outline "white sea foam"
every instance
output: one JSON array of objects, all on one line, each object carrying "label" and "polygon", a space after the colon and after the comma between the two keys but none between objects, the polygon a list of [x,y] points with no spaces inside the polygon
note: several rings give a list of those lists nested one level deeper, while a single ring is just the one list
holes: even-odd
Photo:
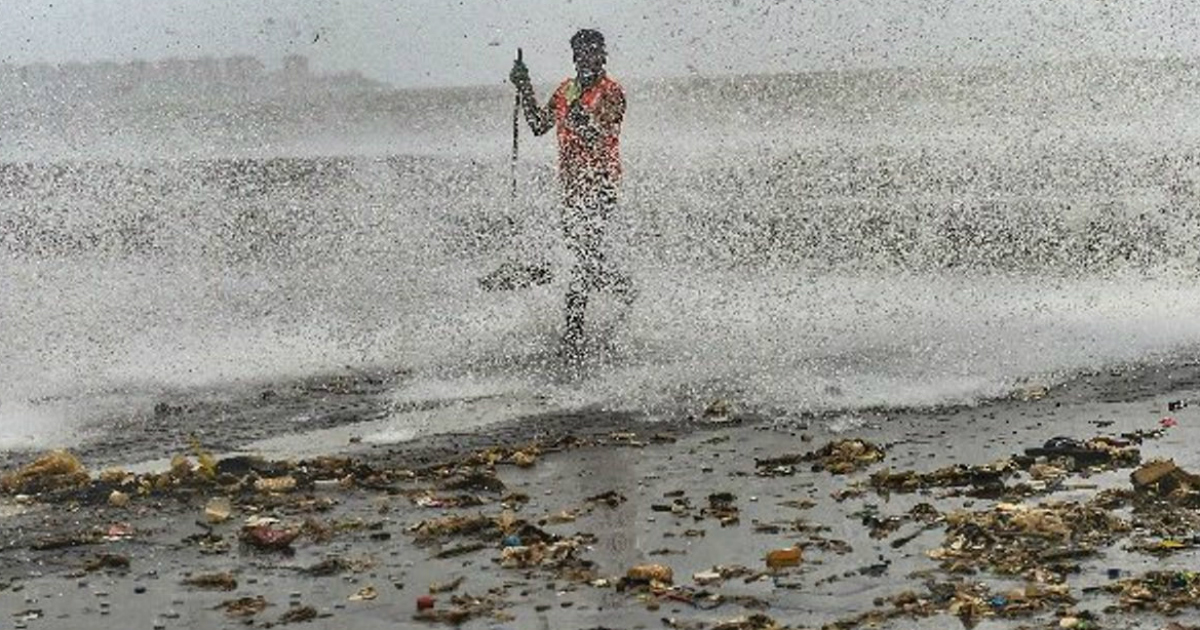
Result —
[{"label": "white sea foam", "polygon": [[[613,224],[614,259],[633,274],[641,296],[619,326],[611,300],[599,298],[596,313],[609,352],[583,379],[564,378],[554,359],[566,269],[558,232],[552,139],[523,140],[519,196],[509,197],[507,94],[496,90],[393,96],[404,117],[377,108],[378,93],[335,130],[314,116],[274,124],[250,110],[221,124],[247,131],[210,146],[194,130],[156,146],[152,136],[103,140],[94,150],[61,151],[65,138],[22,125],[22,154],[7,146],[0,185],[0,448],[74,441],[98,420],[147,410],[166,392],[189,388],[224,391],[365,366],[404,371],[394,404],[487,399],[546,409],[592,406],[660,412],[701,409],[715,398],[778,413],[969,402],[1000,394],[1028,379],[1049,379],[1118,362],[1179,358],[1200,344],[1195,264],[1200,253],[1200,162],[1187,145],[1195,124],[1175,126],[1164,149],[1156,124],[1191,110],[1186,69],[1158,70],[1163,90],[1133,109],[1117,97],[1145,86],[1105,85],[1097,109],[1078,85],[1064,83],[1060,99],[1047,105],[1019,74],[1000,74],[967,87],[930,76],[799,77],[780,82],[724,81],[632,86],[625,149],[627,168],[622,207]],[[506,258],[555,261],[554,284],[512,293],[484,293],[474,280]],[[481,413],[429,415],[424,431],[489,421]],[[141,111],[128,132],[154,128],[152,113]],[[410,427],[389,424],[386,431],[407,435]],[[224,105],[197,102],[197,113]]]}]

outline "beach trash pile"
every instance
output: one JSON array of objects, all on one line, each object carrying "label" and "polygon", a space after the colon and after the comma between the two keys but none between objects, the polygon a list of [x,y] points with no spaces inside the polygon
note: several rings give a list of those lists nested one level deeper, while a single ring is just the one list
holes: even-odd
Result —
[{"label": "beach trash pile", "polygon": [[884,459],[887,454],[884,449],[867,440],[859,439],[844,439],[831,442],[814,451],[755,460],[755,466],[760,476],[790,476],[797,472],[796,465],[810,462],[812,471],[823,471],[838,475],[848,474],[865,468]]},{"label": "beach trash pile", "polygon": [[87,484],[91,478],[78,458],[67,450],[54,450],[44,454],[29,464],[11,472],[0,475],[0,491],[10,494],[32,495],[52,491],[77,488]]},{"label": "beach trash pile", "polygon": [[[92,477],[72,453],[54,451],[0,477],[0,490],[25,501],[89,506],[106,515],[142,515],[165,503],[184,507],[190,532],[168,541],[214,563],[187,573],[175,583],[191,592],[228,597],[215,609],[223,616],[260,625],[296,623],[336,614],[294,601],[272,621],[264,621],[274,606],[237,563],[251,557],[255,568],[311,578],[341,576],[355,587],[337,595],[340,605],[395,602],[393,590],[376,585],[380,551],[415,553],[444,574],[404,600],[414,621],[431,624],[508,623],[529,592],[581,593],[613,588],[603,599],[623,598],[661,616],[663,627],[693,630],[798,630],[766,615],[784,589],[799,593],[843,580],[893,580],[909,558],[925,567],[907,575],[904,589],[876,598],[872,608],[825,624],[824,630],[845,630],[940,616],[956,617],[967,628],[989,619],[1036,619],[1057,628],[1096,629],[1101,621],[1073,577],[1090,571],[1114,549],[1164,557],[1195,548],[1200,530],[1200,478],[1169,459],[1142,460],[1138,445],[1158,431],[1079,440],[1058,437],[990,463],[951,465],[925,471],[885,469],[886,448],[862,438],[837,439],[808,452],[736,460],[725,489],[717,483],[659,486],[648,501],[649,478],[601,492],[607,485],[553,501],[554,490],[528,484],[551,453],[585,445],[583,441],[490,446],[436,464],[408,467],[334,457],[288,462],[241,455],[218,460],[195,444],[162,472],[135,474],[113,469]],[[1088,586],[1091,598],[1112,599],[1106,613],[1186,614],[1200,608],[1200,579],[1190,571],[1153,571],[1134,576],[1117,565],[1102,586]],[[591,557],[602,538],[579,529],[623,519],[636,513],[664,538],[633,564]],[[153,534],[120,518],[45,535],[28,546],[37,552],[147,538]],[[137,546],[89,554],[79,573],[130,574],[144,540]],[[627,432],[612,435],[610,445],[638,449],[673,443],[659,433],[647,439]],[[699,549],[717,556],[698,564],[665,558]],[[753,548],[723,557],[722,540],[754,541]],[[861,540],[825,537],[840,526],[861,530]],[[847,553],[858,564],[834,574],[827,569]],[[845,522],[804,518],[832,508]],[[362,554],[347,554],[339,543],[362,544]],[[358,512],[347,513],[340,504],[357,500]],[[891,500],[902,507],[890,515],[882,509]],[[866,563],[854,547],[873,549]],[[1087,477],[1104,473],[1104,489]],[[387,577],[397,591],[405,580]]]}]

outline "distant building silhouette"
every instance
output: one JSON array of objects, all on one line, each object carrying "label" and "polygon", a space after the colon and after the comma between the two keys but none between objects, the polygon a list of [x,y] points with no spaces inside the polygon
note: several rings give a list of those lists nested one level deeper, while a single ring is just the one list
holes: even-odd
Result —
[{"label": "distant building silhouette", "polygon": [[289,79],[306,78],[309,76],[309,61],[307,57],[300,55],[289,55],[283,58],[283,73],[285,77]]},{"label": "distant building silhouette", "polygon": [[232,92],[253,98],[275,98],[290,94],[317,97],[325,92],[385,90],[386,85],[365,78],[361,73],[317,74],[312,71],[307,57],[293,54],[284,57],[278,70],[271,72],[262,60],[249,55],[227,57],[169,58],[153,61],[140,60],[125,62],[102,61],[89,63],[69,62],[59,64],[37,63],[19,66],[0,63],[0,100],[18,99],[23,96],[38,99],[50,98],[65,103],[108,96],[123,99],[168,94],[173,98],[201,97],[213,93]]},{"label": "distant building silhouette", "polygon": [[224,80],[230,82],[249,82],[261,77],[265,73],[266,67],[261,61],[254,57],[248,56],[236,56],[224,60],[225,70]]}]

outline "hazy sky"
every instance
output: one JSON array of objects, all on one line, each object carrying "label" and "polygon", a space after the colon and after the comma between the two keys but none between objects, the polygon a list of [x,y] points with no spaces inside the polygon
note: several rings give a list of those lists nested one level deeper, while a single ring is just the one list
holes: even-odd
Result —
[{"label": "hazy sky", "polygon": [[578,27],[598,27],[610,38],[610,70],[624,78],[706,73],[824,69],[844,66],[927,65],[1069,58],[1090,55],[1143,56],[1200,56],[1200,4],[1194,0],[645,0],[106,0],[4,0],[0,13],[0,60],[16,63],[255,54],[270,62],[292,52],[309,56],[315,69],[326,71],[355,69],[400,86],[503,83],[515,48],[522,45],[536,81],[551,82],[571,71],[567,38]]}]

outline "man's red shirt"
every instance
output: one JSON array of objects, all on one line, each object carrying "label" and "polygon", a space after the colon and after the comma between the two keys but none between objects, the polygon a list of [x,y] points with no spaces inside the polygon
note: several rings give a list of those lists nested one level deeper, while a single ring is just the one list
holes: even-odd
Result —
[{"label": "man's red shirt", "polygon": [[[626,106],[624,91],[620,84],[606,75],[580,94],[575,78],[565,79],[551,97],[551,107],[554,117],[559,145],[559,173],[564,185],[570,190],[602,183],[616,184],[622,175],[619,148],[619,133]],[[569,120],[570,104],[579,98],[583,109],[590,117],[600,136],[589,143],[573,128]]]}]

